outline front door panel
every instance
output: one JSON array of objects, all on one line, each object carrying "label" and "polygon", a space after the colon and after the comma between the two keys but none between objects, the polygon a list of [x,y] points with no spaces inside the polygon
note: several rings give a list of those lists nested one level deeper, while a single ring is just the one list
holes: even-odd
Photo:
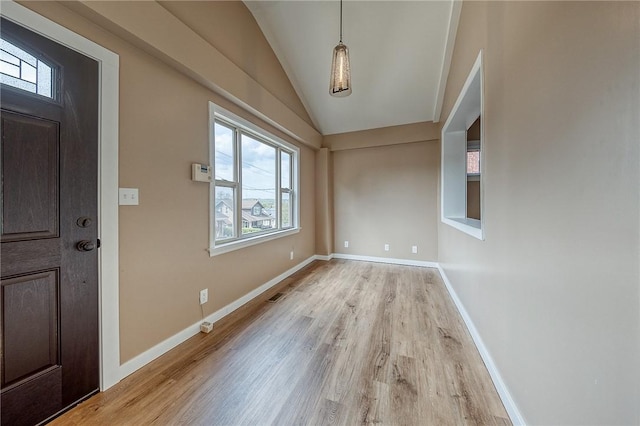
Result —
[{"label": "front door panel", "polygon": [[[8,63],[25,68],[12,76],[40,75],[39,60],[53,70],[51,85],[44,91],[37,87],[30,93],[26,82],[15,83],[6,77],[0,87],[2,145],[0,150],[2,226],[0,232],[1,241],[0,324],[2,425],[32,425],[47,419],[98,390],[99,384],[97,252],[97,198],[98,66],[95,61],[3,19],[1,25],[3,47]],[[81,241],[90,243],[79,247]]]}]

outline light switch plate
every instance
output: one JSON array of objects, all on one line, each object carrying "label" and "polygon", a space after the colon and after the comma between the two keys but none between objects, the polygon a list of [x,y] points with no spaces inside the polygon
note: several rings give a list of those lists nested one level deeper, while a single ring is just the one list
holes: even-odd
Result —
[{"label": "light switch plate", "polygon": [[119,188],[119,205],[139,205],[138,188]]}]

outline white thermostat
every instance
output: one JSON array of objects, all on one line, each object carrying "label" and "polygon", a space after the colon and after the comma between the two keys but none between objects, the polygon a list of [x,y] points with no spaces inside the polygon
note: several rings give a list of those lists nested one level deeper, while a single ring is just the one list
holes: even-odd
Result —
[{"label": "white thermostat", "polygon": [[211,167],[207,165],[201,164],[197,164],[193,163],[192,166],[192,180],[202,182],[212,182],[212,176]]}]

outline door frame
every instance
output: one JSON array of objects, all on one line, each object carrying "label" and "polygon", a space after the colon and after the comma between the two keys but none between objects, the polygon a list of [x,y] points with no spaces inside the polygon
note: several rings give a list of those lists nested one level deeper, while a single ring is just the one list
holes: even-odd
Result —
[{"label": "door frame", "polygon": [[119,313],[118,222],[118,162],[119,90],[119,55],[12,1],[2,1],[0,15],[28,29],[97,61],[99,65],[99,113],[98,162],[98,210],[99,220],[98,237],[101,241],[98,259],[100,370],[100,390],[104,391],[120,381]]}]

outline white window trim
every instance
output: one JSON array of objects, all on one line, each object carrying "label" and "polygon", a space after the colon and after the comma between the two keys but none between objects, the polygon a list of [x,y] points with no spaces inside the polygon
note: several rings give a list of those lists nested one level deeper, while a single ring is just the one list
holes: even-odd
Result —
[{"label": "white window trim", "polygon": [[[299,161],[300,151],[298,147],[275,136],[251,122],[209,101],[209,158],[214,178],[210,185],[209,197],[210,201],[209,222],[209,253],[211,257],[295,234],[300,232],[300,197],[299,192],[300,184]],[[215,122],[216,118],[248,131],[249,135],[253,134],[273,144],[283,146],[292,152],[291,163],[293,191],[286,191],[290,196],[290,203],[293,203],[293,226],[270,232],[255,234],[249,234],[243,237],[239,236],[234,239],[216,243],[215,236],[215,190],[216,186],[215,175],[215,150],[213,146],[215,139]],[[241,219],[241,213],[233,212]],[[282,185],[279,178],[276,185]],[[275,200],[279,206],[280,200]],[[241,173],[238,169],[235,173]]]},{"label": "white window trim", "polygon": [[289,228],[289,229],[277,231],[254,237],[246,237],[242,239],[232,241],[221,244],[209,249],[210,256],[212,257],[244,248],[291,235],[297,234],[303,228]]},{"label": "white window trim", "polygon": [[[484,106],[483,57],[481,50],[478,56],[442,130],[441,138],[442,142],[441,159],[441,221],[473,237],[484,240],[484,223],[485,219],[484,208],[484,197],[481,192],[481,220],[466,218],[466,184],[468,177],[466,173],[466,162],[467,142],[466,131],[480,115],[484,121]],[[479,176],[481,191],[484,192],[484,157],[483,140],[484,126],[481,126],[479,146],[480,156],[480,172]]]}]

